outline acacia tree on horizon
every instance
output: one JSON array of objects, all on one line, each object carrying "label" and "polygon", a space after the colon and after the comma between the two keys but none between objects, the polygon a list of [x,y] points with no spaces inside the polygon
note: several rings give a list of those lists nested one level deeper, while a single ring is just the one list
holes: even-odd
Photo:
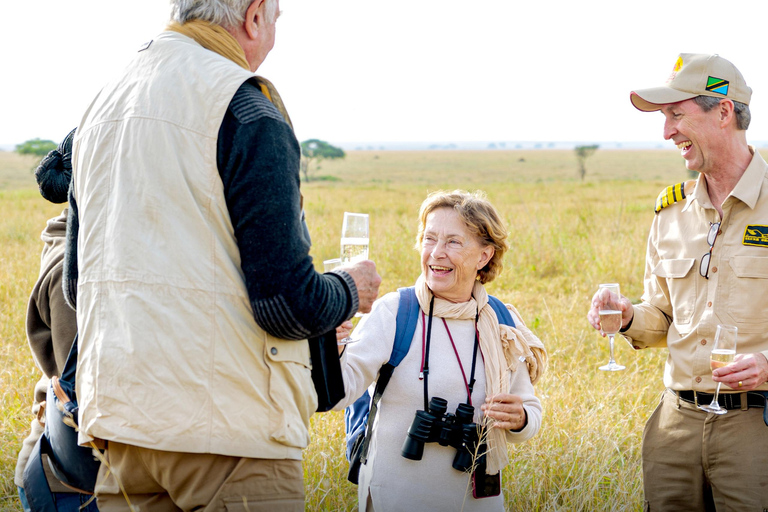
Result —
[{"label": "acacia tree on horizon", "polygon": [[576,146],[574,150],[576,154],[579,165],[579,174],[583,182],[586,174],[586,168],[585,163],[587,159],[594,154],[599,147],[596,143],[595,145],[586,145]]},{"label": "acacia tree on horizon", "polygon": [[310,181],[310,173],[319,170],[322,160],[327,159],[332,159],[343,158],[346,156],[344,151],[340,148],[334,146],[325,141],[317,139],[308,139],[300,143],[302,157],[301,162],[301,170],[304,176],[306,182]]}]

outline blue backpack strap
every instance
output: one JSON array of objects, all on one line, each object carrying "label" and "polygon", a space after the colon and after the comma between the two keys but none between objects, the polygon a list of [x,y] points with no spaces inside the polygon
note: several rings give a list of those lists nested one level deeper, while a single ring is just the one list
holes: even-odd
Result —
[{"label": "blue backpack strap", "polygon": [[420,307],[416,296],[414,287],[398,288],[399,296],[399,302],[396,320],[396,331],[391,358],[388,363],[394,367],[398,366],[408,352],[418,323]]},{"label": "blue backpack strap", "polygon": [[375,388],[373,397],[370,403],[370,411],[367,420],[365,439],[362,446],[361,461],[364,465],[367,460],[368,444],[372,434],[372,427],[378,408],[378,404],[387,386],[395,367],[399,365],[409,351],[418,321],[418,314],[420,310],[414,287],[398,288],[399,302],[396,320],[396,330],[392,353],[389,361],[381,367]]},{"label": "blue backpack strap", "polygon": [[490,307],[491,306],[496,314],[500,324],[509,326],[514,327],[516,326],[512,316],[510,312],[502,301],[497,298],[493,296],[489,295],[488,298]]},{"label": "blue backpack strap", "polygon": [[347,434],[347,459],[353,461],[355,453],[359,451],[360,455],[356,462],[357,466],[350,468],[348,479],[355,484],[360,463],[365,463],[367,459],[368,441],[371,436],[372,426],[378,407],[378,403],[389,381],[394,369],[403,359],[410,349],[411,342],[418,322],[419,307],[414,287],[398,288],[399,298],[398,309],[396,317],[396,330],[392,353],[388,362],[380,369],[373,396],[366,390],[361,397],[345,410],[345,430]]}]

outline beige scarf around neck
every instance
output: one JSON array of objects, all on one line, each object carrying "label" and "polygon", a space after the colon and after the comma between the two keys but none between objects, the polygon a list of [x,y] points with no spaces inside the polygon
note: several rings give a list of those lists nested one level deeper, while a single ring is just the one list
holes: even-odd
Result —
[{"label": "beige scarf around neck", "polygon": [[[206,21],[198,20],[189,20],[182,25],[173,21],[165,30],[179,33],[192,39],[205,48],[218,54],[228,59],[247,70],[251,70],[243,49],[234,37],[227,30],[220,26]],[[262,92],[283,116],[287,124],[292,128],[292,123],[280,96],[273,84],[268,80],[259,76],[254,76]]]},{"label": "beige scarf around neck", "polygon": [[[483,285],[476,280],[470,301],[463,303],[454,303],[435,297],[433,315],[441,318],[452,319],[473,320],[477,311],[480,311],[477,327],[479,334],[479,343],[483,357],[486,382],[486,396],[492,396],[509,391],[509,371],[516,371],[518,361],[525,360],[532,384],[536,382],[546,369],[547,355],[543,344],[522,322],[517,311],[511,307],[515,319],[516,327],[500,325],[493,309],[488,303],[488,295]],[[487,437],[488,452],[486,456],[487,466],[487,474],[496,474],[509,463],[505,435],[501,429],[490,428]],[[428,314],[431,300],[433,295],[422,274],[418,279],[415,286],[416,295],[422,310]]]}]

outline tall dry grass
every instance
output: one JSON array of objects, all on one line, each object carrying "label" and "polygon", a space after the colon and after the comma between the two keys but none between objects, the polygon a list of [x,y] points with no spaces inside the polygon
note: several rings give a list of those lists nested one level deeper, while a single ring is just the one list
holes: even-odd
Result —
[{"label": "tall dry grass", "polygon": [[[342,212],[359,211],[371,214],[371,255],[383,278],[381,294],[412,284],[419,273],[418,255],[413,248],[418,206],[430,190],[459,188],[484,190],[508,223],[512,248],[505,258],[505,272],[489,286],[489,292],[517,306],[526,322],[547,345],[550,356],[549,371],[535,387],[545,409],[541,433],[529,442],[509,448],[511,463],[503,478],[505,501],[510,510],[642,510],[640,443],[642,429],[662,390],[661,376],[666,350],[636,352],[617,339],[616,359],[628,367],[624,372],[604,373],[596,369],[608,359],[608,343],[590,328],[584,316],[599,282],[620,282],[624,294],[637,301],[641,295],[645,245],[656,195],[665,186],[685,179],[685,169],[674,151],[598,151],[587,163],[587,180],[579,182],[573,151],[394,152],[351,152],[344,161],[325,162],[319,174],[336,177],[339,181],[316,181],[302,186],[314,246],[311,252],[320,271],[323,259],[338,256]],[[38,272],[40,243],[38,236],[47,218],[56,215],[61,209],[44,201],[32,190],[0,194],[0,280],[2,425],[0,472],[0,510],[15,494],[12,478],[16,450],[25,433],[32,387],[37,377],[24,337],[23,322],[26,298]],[[346,482],[342,413],[325,413],[312,416],[312,443],[305,453],[307,510],[353,510],[356,505],[356,487]]]}]

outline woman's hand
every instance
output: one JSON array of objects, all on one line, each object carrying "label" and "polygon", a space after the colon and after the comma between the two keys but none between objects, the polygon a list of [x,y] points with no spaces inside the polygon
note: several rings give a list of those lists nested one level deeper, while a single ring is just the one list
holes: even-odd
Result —
[{"label": "woman's hand", "polygon": [[522,400],[519,396],[510,394],[503,393],[491,397],[487,397],[485,403],[480,407],[485,416],[494,420],[491,425],[495,428],[499,428],[516,431],[522,430],[527,424],[527,414],[523,406]]},{"label": "woman's hand", "polygon": [[[336,329],[336,334],[337,342],[349,337],[353,328],[353,324],[351,320],[347,320],[340,325]],[[343,352],[346,345],[341,343],[338,347],[338,352],[340,356]]]}]

